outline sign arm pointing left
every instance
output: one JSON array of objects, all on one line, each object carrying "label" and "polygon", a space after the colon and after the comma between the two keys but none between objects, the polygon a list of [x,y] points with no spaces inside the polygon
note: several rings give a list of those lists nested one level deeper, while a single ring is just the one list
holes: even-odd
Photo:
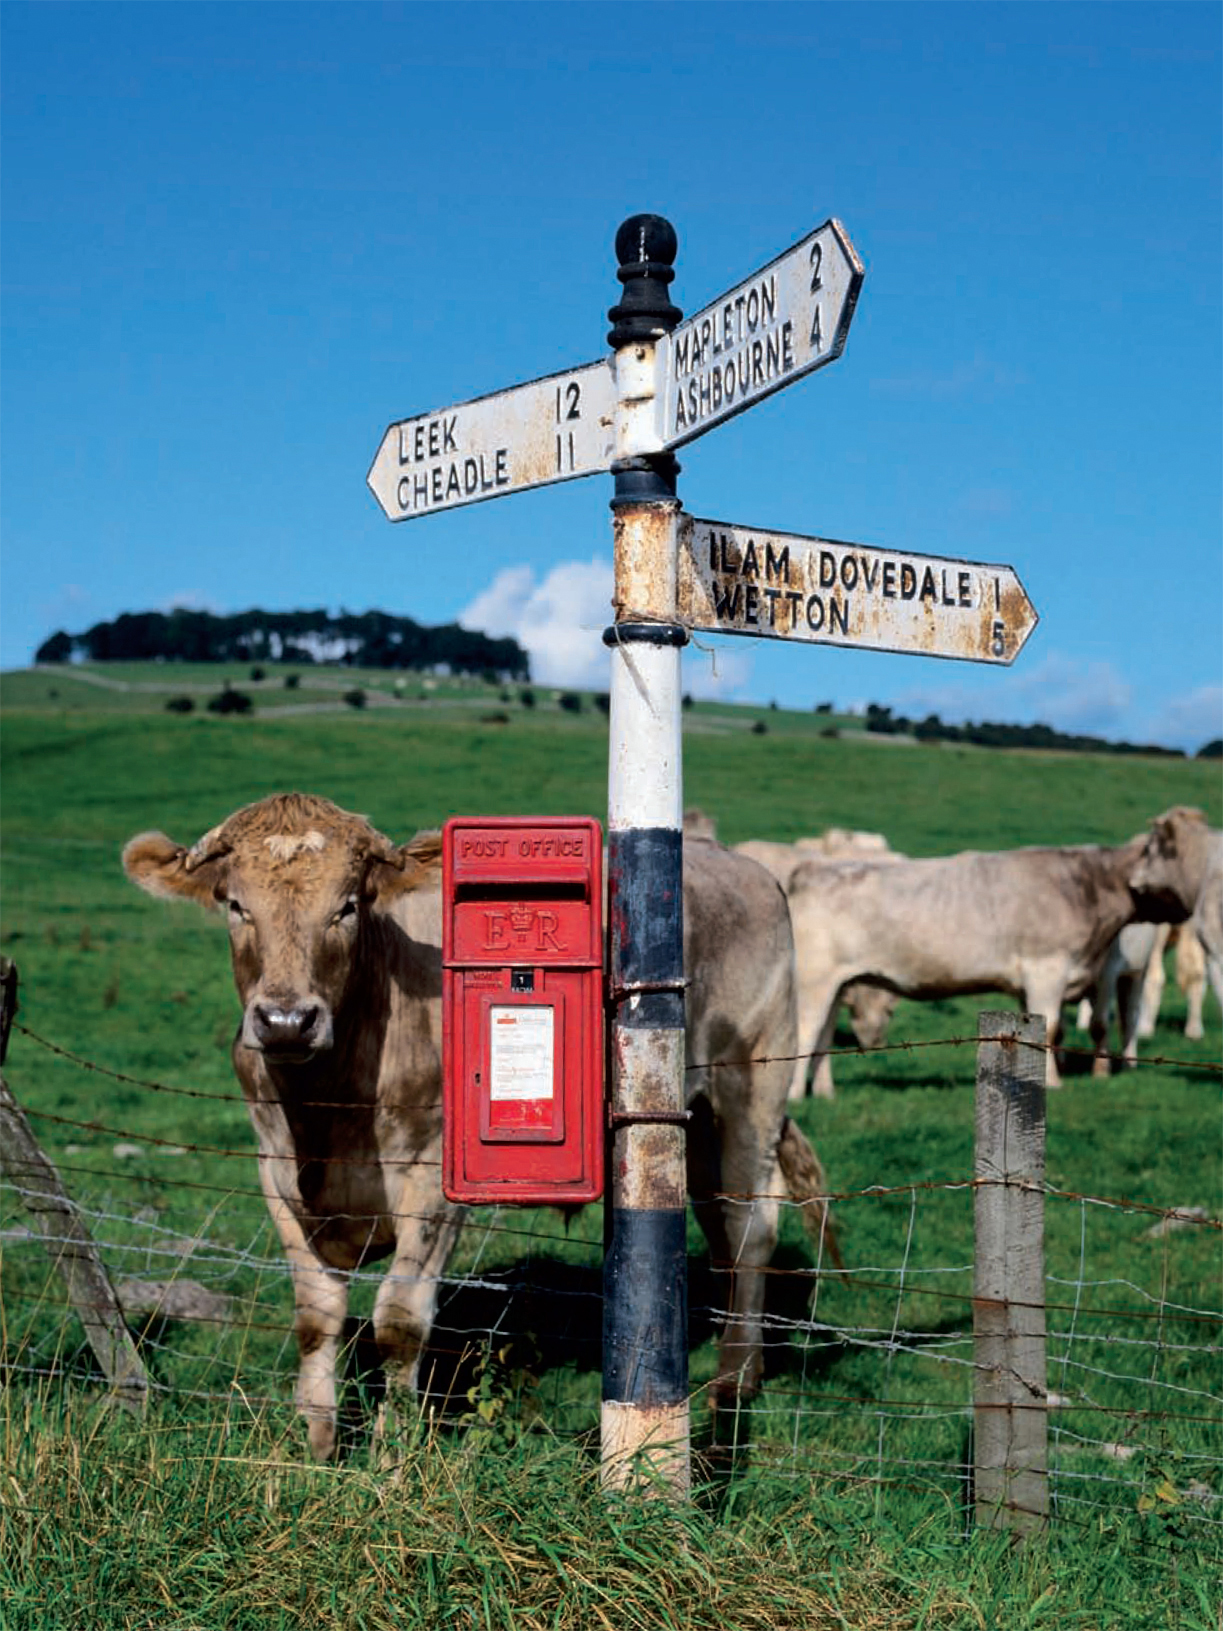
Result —
[{"label": "sign arm pointing left", "polygon": [[609,358],[463,403],[392,423],[385,433],[366,480],[388,519],[400,521],[505,495],[510,492],[608,471],[614,456],[615,381]]}]

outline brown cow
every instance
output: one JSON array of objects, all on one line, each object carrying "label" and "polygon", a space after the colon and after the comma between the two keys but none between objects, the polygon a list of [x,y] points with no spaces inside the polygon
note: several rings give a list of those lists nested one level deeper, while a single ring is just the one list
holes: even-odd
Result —
[{"label": "brown cow", "polygon": [[398,848],[365,822],[322,799],[290,793],[241,809],[188,849],[155,832],[135,837],[123,851],[127,875],[153,895],[225,907],[234,974],[244,1013],[231,1054],[258,1138],[260,1183],[292,1271],[300,1362],[296,1393],[315,1455],[330,1456],[336,1437],[336,1359],[347,1307],[347,1274],[363,1263],[393,1257],[376,1299],[372,1323],[390,1391],[413,1390],[435,1313],[438,1282],[459,1233],[462,1213],[441,1194],[440,840],[427,833]]},{"label": "brown cow", "polygon": [[797,1061],[790,1096],[804,1093],[807,1056],[829,1045],[838,992],[851,980],[866,980],[904,996],[923,1000],[991,991],[1008,993],[1045,1018],[1048,1044],[1046,1079],[1050,1086],[1061,1083],[1054,1050],[1063,1002],[1077,999],[1089,990],[1119,929],[1138,914],[1128,881],[1147,840],[1141,835],[1116,848],[1080,845],[902,860],[892,864],[806,861],[793,874],[789,894],[798,963],[802,970]]},{"label": "brown cow", "polygon": [[[132,839],[122,857],[127,874],[150,893],[227,909],[234,974],[244,1013],[231,1053],[258,1138],[262,1188],[292,1269],[300,1360],[296,1394],[316,1456],[329,1456],[336,1442],[336,1365],[351,1271],[374,1259],[393,1259],[375,1301],[373,1325],[391,1396],[413,1391],[436,1309],[438,1282],[460,1231],[462,1212],[442,1196],[440,875],[438,835],[427,832],[398,847],[365,821],[314,795],[285,794],[242,808],[188,849],[155,832]],[[824,1222],[823,1177],[810,1145],[784,1112],[794,1042],[793,956],[784,897],[764,871],[713,844],[694,844],[685,865],[685,953],[689,979],[689,1094],[694,1114],[689,1140],[690,1188],[715,1261],[731,1271],[731,1315],[722,1337],[715,1402],[759,1386],[764,1269],[775,1245],[780,1197],[787,1191],[817,1235]]]}]

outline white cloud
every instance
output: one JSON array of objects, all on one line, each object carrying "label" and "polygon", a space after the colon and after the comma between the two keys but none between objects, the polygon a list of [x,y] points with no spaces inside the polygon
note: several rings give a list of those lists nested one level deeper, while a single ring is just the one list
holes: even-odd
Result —
[{"label": "white cloud", "polygon": [[978,350],[971,359],[961,359],[937,371],[931,368],[874,380],[871,387],[874,391],[895,397],[944,401],[985,394],[1007,392],[1022,388],[1029,383],[1026,371],[1006,368]]},{"label": "white cloud", "polygon": [[39,615],[50,629],[68,626],[85,619],[94,600],[93,593],[75,582],[62,585],[53,597],[43,602],[39,608]]},{"label": "white cloud", "polygon": [[1065,732],[1107,736],[1117,735],[1134,698],[1131,686],[1109,661],[1092,662],[1051,652],[1023,674],[1009,674],[1005,688],[976,686],[969,680],[913,687],[896,694],[895,711],[919,718],[933,712],[950,724],[968,720],[1023,724],[1043,723]]},{"label": "white cloud", "polygon": [[738,650],[728,651],[725,644],[704,644],[699,633],[685,650],[683,660],[683,691],[700,700],[738,701],[751,681],[753,670],[751,656]]},{"label": "white cloud", "polygon": [[1015,495],[1011,489],[1001,486],[978,486],[966,490],[959,499],[957,508],[967,516],[983,519],[1008,518],[1015,510]]},{"label": "white cloud", "polygon": [[1180,747],[1192,753],[1210,741],[1223,736],[1223,685],[1205,685],[1165,702],[1153,716],[1152,739],[1160,744]]},{"label": "white cloud", "polygon": [[[525,564],[507,567],[458,614],[460,626],[496,637],[514,637],[530,655],[532,677],[541,684],[605,690],[609,682],[609,657],[602,643],[602,631],[613,622],[614,571],[609,560],[595,556],[588,561],[557,564],[538,585],[532,568]],[[734,698],[746,686],[753,670],[750,655],[727,651],[723,645],[704,645],[698,636],[683,654],[683,690],[702,700]]]},{"label": "white cloud", "polygon": [[603,629],[612,622],[613,569],[610,561],[596,556],[585,562],[567,562],[556,565],[538,585],[529,565],[507,567],[458,614],[460,626],[496,637],[514,637],[530,655],[532,677],[541,684],[607,689],[608,657],[601,640]]}]

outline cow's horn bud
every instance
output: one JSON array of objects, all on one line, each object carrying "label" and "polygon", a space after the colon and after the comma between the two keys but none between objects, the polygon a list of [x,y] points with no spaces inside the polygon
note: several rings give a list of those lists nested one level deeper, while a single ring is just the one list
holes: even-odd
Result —
[{"label": "cow's horn bud", "polygon": [[219,838],[223,828],[218,827],[205,834],[186,854],[183,861],[184,869],[188,872],[192,872],[207,861],[218,859],[231,851],[232,846]]}]

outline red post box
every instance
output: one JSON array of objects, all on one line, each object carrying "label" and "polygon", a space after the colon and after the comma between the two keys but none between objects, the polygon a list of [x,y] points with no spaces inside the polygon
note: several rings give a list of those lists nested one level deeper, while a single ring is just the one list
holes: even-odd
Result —
[{"label": "red post box", "polygon": [[598,1200],[603,1186],[602,836],[598,822],[589,818],[460,818],[448,820],[443,829],[443,1027],[444,1191],[450,1200],[468,1203],[566,1204]]}]

